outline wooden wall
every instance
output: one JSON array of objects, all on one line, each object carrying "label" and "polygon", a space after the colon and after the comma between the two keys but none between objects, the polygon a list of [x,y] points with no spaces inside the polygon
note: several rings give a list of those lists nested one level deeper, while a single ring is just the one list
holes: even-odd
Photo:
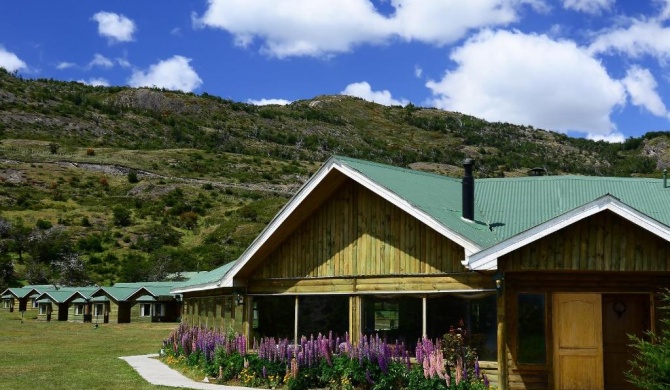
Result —
[{"label": "wooden wall", "polygon": [[538,270],[630,271],[670,271],[670,243],[609,211],[603,211],[541,239],[503,257],[499,261],[507,271]]},{"label": "wooden wall", "polygon": [[348,277],[353,276],[425,275],[466,271],[460,262],[465,258],[463,248],[445,238],[415,218],[353,181],[347,181],[284,240],[259,266],[252,279]]},{"label": "wooden wall", "polygon": [[231,330],[237,333],[244,333],[244,307],[236,304],[234,295],[201,295],[200,296],[186,297],[182,306],[182,322],[186,323],[192,326],[202,326],[208,328],[217,329],[227,332]]}]

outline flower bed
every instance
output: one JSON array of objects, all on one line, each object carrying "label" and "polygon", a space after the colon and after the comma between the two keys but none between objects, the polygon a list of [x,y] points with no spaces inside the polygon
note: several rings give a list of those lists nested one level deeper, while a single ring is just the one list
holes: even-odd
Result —
[{"label": "flower bed", "polygon": [[246,339],[242,336],[182,324],[164,341],[165,361],[169,363],[181,361],[192,367],[199,367],[209,376],[221,383],[235,383],[241,385],[255,387],[297,389],[325,388],[330,389],[437,389],[479,390],[488,388],[488,381],[479,371],[478,361],[472,355],[455,351],[453,345],[449,345],[449,355],[454,359],[446,363],[441,341],[419,340],[414,351],[408,351],[402,343],[390,344],[377,336],[363,336],[355,345],[348,337],[334,338],[331,334],[308,338],[303,336],[297,346],[284,339],[264,338],[253,343],[254,354],[247,351]]}]

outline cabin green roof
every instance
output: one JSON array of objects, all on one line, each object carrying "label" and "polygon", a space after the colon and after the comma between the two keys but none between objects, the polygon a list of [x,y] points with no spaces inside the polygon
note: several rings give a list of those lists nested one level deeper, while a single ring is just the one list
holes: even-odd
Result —
[{"label": "cabin green roof", "polygon": [[67,291],[59,290],[57,291],[45,291],[39,296],[37,300],[41,302],[48,300],[58,304],[67,302],[69,300],[75,295],[80,295],[74,290]]},{"label": "cabin green roof", "polygon": [[139,288],[133,287],[120,287],[114,286],[112,287],[101,287],[92,294],[93,296],[92,301],[101,296],[106,296],[111,298],[116,301],[126,301],[135,293],[139,290]]},{"label": "cabin green roof", "polygon": [[479,179],[475,179],[475,222],[469,222],[462,219],[462,185],[459,179],[345,157],[334,157],[336,161],[354,170],[403,199],[430,216],[445,227],[467,238],[483,249],[510,238],[529,229],[606,195],[610,195],[642,213],[670,227],[670,188],[664,188],[662,179],[571,176],[555,176]]},{"label": "cabin green roof", "polygon": [[30,295],[35,292],[35,289],[30,287],[22,287],[18,288],[9,288],[2,292],[3,298],[7,295],[15,296],[17,298],[22,299]]},{"label": "cabin green roof", "polygon": [[205,285],[216,282],[222,279],[226,274],[233,266],[236,263],[233,261],[219,267],[208,272],[199,273],[191,278],[190,280],[178,283],[172,289],[173,291],[178,290],[182,288],[189,287],[200,286]]}]

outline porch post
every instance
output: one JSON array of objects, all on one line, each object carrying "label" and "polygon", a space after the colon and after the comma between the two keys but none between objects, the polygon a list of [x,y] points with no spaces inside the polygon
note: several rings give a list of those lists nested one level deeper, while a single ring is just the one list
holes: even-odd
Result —
[{"label": "porch post", "polygon": [[357,344],[362,332],[361,316],[362,314],[362,299],[360,295],[352,295],[349,299],[349,333],[350,339],[353,344]]},{"label": "porch post", "polygon": [[422,300],[422,336],[423,338],[427,338],[427,297],[423,295]]},{"label": "porch post", "polygon": [[505,303],[506,292],[503,285],[502,293],[498,293],[497,302],[497,352],[498,374],[499,374],[498,381],[498,390],[507,390],[507,379],[508,381],[506,347],[507,343],[506,334],[506,315],[505,311],[506,301]]},{"label": "porch post", "polygon": [[297,294],[295,297],[294,318],[294,339],[297,346],[298,343],[298,334],[299,314],[299,297]]},{"label": "porch post", "polygon": [[[246,295],[243,300],[243,320],[242,325],[243,333],[246,339],[247,350],[250,350],[252,347],[252,334],[253,312],[253,296]],[[233,306],[237,304],[236,302],[233,302]]]}]

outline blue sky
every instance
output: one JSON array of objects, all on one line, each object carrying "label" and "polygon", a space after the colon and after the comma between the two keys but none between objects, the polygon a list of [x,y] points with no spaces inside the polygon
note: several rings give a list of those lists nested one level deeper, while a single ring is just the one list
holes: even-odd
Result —
[{"label": "blue sky", "polygon": [[387,105],[407,103],[456,111],[487,119],[563,132],[575,136],[614,141],[670,128],[668,61],[670,57],[670,0],[221,0],[71,1],[35,0],[6,2],[0,14],[0,66],[28,78],[50,78],[99,85],[153,86],[209,94],[256,104],[283,104],[324,94],[348,94]]}]

